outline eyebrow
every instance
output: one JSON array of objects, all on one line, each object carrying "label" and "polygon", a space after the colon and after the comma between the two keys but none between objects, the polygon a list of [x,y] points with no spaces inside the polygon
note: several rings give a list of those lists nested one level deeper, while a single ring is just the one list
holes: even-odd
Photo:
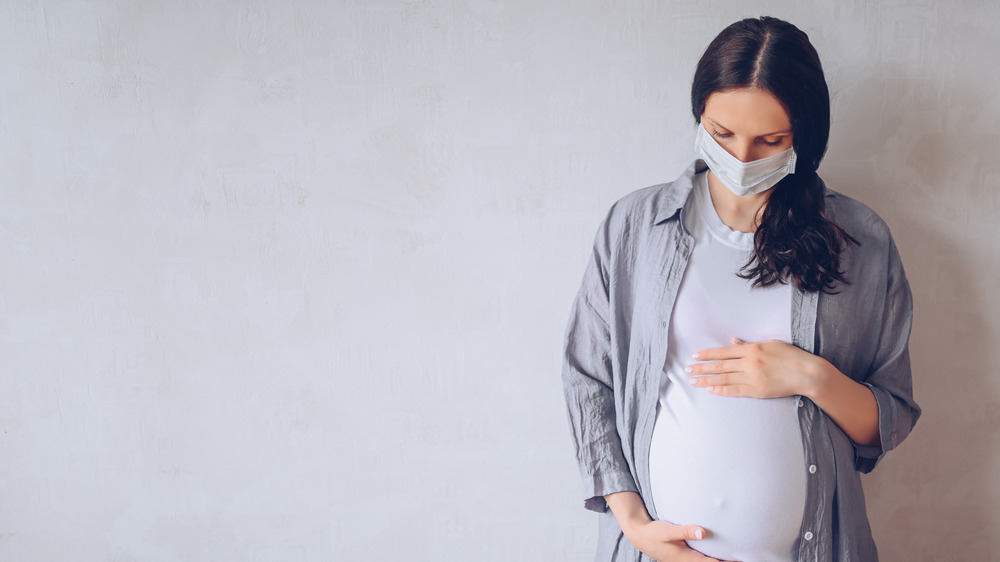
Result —
[{"label": "eyebrow", "polygon": [[[794,132],[790,129],[759,135],[756,136],[761,137],[765,137],[785,134],[789,134]],[[707,120],[717,127],[724,129],[731,132],[733,131],[729,128],[706,116],[702,117]]]}]

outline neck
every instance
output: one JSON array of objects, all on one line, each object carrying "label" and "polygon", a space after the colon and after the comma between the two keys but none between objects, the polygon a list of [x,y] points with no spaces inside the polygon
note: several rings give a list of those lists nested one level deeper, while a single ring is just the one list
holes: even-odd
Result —
[{"label": "neck", "polygon": [[758,225],[759,215],[765,205],[770,194],[770,190],[755,195],[737,196],[718,180],[713,172],[708,171],[708,184],[713,205],[721,220],[731,229],[744,232],[755,232]]}]

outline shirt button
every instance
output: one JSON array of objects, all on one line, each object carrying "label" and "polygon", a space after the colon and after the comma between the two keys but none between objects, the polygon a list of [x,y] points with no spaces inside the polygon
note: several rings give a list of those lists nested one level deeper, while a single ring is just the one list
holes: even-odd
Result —
[{"label": "shirt button", "polygon": [[798,403],[797,403],[800,408],[804,406],[804,401],[800,398],[799,400],[798,398]]},{"label": "shirt button", "polygon": [[812,532],[811,531],[807,531],[804,535],[805,540],[812,540],[814,536]]},{"label": "shirt button", "polygon": [[817,469],[816,465],[813,464],[809,466],[808,470],[810,474],[815,474],[815,473]]}]

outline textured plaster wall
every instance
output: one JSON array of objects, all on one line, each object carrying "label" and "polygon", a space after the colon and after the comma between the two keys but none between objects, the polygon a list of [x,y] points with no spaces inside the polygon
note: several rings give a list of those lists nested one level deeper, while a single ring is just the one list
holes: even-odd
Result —
[{"label": "textured plaster wall", "polygon": [[871,204],[893,227],[915,294],[917,319],[912,341],[916,394],[926,412],[912,437],[865,481],[873,527],[884,560],[1000,560],[1000,290],[1000,156],[1000,75],[992,58],[1000,49],[1000,9],[994,1],[487,1],[9,1],[0,5],[0,548],[2,561],[55,561],[588,560],[593,555],[595,519],[582,508],[559,382],[560,339],[596,225],[612,201],[631,190],[675,177],[690,160],[693,125],[686,103],[693,65],[711,37],[734,19],[767,13],[790,19],[809,32],[826,65],[834,100],[834,128],[822,174],[831,186]]}]

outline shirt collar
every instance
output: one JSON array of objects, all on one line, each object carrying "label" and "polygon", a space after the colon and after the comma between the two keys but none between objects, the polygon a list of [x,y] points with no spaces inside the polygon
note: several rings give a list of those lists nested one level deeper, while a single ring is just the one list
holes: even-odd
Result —
[{"label": "shirt collar", "polygon": [[695,175],[708,169],[707,164],[701,159],[696,159],[670,187],[664,191],[662,199],[658,204],[654,219],[654,226],[666,221],[678,217],[680,209],[684,206],[692,189]]}]

